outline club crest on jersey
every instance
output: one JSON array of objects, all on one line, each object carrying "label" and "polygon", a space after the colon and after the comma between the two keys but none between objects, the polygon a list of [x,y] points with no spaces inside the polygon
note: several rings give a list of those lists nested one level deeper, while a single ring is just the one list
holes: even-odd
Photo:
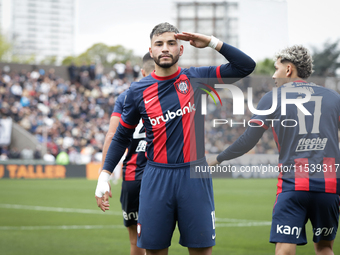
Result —
[{"label": "club crest on jersey", "polygon": [[175,87],[177,91],[183,94],[187,94],[189,92],[190,84],[189,80],[185,75],[181,75],[174,83]]}]

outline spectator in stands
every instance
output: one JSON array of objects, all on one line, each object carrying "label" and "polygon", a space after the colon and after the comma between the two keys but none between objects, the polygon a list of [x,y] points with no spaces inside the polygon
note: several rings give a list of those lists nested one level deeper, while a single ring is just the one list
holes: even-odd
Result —
[{"label": "spectator in stands", "polygon": [[133,80],[133,68],[131,64],[131,61],[126,61],[125,68],[125,77],[130,84]]},{"label": "spectator in stands", "polygon": [[86,71],[88,71],[88,68],[86,62],[84,61],[81,66],[79,70],[81,74],[82,73]]},{"label": "spectator in stands", "polygon": [[30,77],[30,78],[34,80],[38,80],[40,76],[40,74],[37,68],[35,68],[34,71],[31,72]]},{"label": "spectator in stands", "polygon": [[55,162],[55,156],[51,154],[50,150],[47,150],[47,153],[43,156],[43,160],[48,162],[53,163]]},{"label": "spectator in stands", "polygon": [[17,147],[11,147],[11,148],[8,158],[11,159],[20,159],[20,152]]},{"label": "spectator in stands", "polygon": [[63,150],[57,155],[56,160],[56,164],[61,165],[68,165],[69,163],[69,156],[65,150]]},{"label": "spectator in stands", "polygon": [[41,159],[42,157],[41,146],[39,145],[37,145],[33,155],[34,159]]},{"label": "spectator in stands", "polygon": [[27,147],[23,149],[20,154],[21,159],[30,160],[32,160],[34,158],[33,154],[34,154],[33,150]]},{"label": "spectator in stands", "polygon": [[23,91],[22,92],[22,87],[19,85],[21,84],[15,83],[10,87],[12,88],[10,88],[12,95],[16,97],[16,99],[20,99]]},{"label": "spectator in stands", "polygon": [[69,161],[72,164],[81,164],[81,158],[80,154],[76,148],[75,147],[71,147],[68,149]]},{"label": "spectator in stands", "polygon": [[70,66],[69,65],[68,70],[69,78],[72,84],[76,81],[77,75],[77,68],[74,63],[73,61]]},{"label": "spectator in stands", "polygon": [[137,81],[139,77],[141,68],[140,67],[138,64],[135,64],[133,67],[133,75],[134,81]]},{"label": "spectator in stands", "polygon": [[104,67],[101,63],[97,63],[96,65],[95,74],[95,79],[97,80],[101,80],[102,77],[104,72]]},{"label": "spectator in stands", "polygon": [[94,62],[92,61],[88,68],[88,69],[90,80],[94,80],[96,75],[95,70],[96,72],[96,66]]},{"label": "spectator in stands", "polygon": [[50,68],[48,72],[48,78],[51,80],[56,80],[57,78],[56,74],[55,73],[55,69],[54,68]]},{"label": "spectator in stands", "polygon": [[113,66],[113,67],[115,71],[118,75],[118,78],[122,80],[125,78],[125,64],[124,64],[119,61]]},{"label": "spectator in stands", "polygon": [[7,160],[9,157],[10,151],[8,150],[8,146],[2,146],[4,147],[0,147],[0,160]]}]

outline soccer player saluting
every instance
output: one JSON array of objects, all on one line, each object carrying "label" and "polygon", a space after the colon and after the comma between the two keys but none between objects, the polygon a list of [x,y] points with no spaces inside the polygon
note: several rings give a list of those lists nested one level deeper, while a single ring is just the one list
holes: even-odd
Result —
[{"label": "soccer player saluting", "polygon": [[[151,43],[149,51],[156,64],[154,73],[131,85],[127,95],[124,109],[118,128],[109,148],[103,169],[99,177],[96,192],[100,207],[104,209],[109,206],[107,202],[100,203],[103,196],[108,189],[107,181],[110,174],[118,162],[130,140],[140,117],[146,129],[147,151],[148,162],[145,168],[141,185],[139,215],[137,229],[138,234],[137,243],[138,247],[145,248],[147,254],[167,254],[170,245],[173,232],[177,221],[180,234],[180,244],[188,248],[190,254],[211,254],[212,247],[215,243],[215,213],[211,178],[190,178],[190,167],[197,165],[207,165],[204,154],[204,116],[200,114],[200,106],[201,90],[191,84],[190,79],[195,78],[223,78],[227,77],[239,79],[246,76],[252,72],[255,66],[255,62],[245,54],[237,49],[213,37],[195,33],[179,33],[178,29],[168,23],[162,23],[154,27],[150,35]],[[204,48],[209,46],[220,52],[230,63],[219,66],[180,68],[177,62],[183,52],[183,45],[179,44],[181,40],[189,41],[191,45],[197,48]]]},{"label": "soccer player saluting", "polygon": [[[120,200],[122,206],[124,221],[124,225],[128,228],[130,243],[130,255],[144,255],[145,251],[144,249],[137,247],[137,225],[139,202],[140,185],[144,168],[146,164],[145,150],[146,144],[145,137],[145,132],[141,120],[133,135],[133,137],[126,156],[123,163],[123,178],[121,195]],[[109,129],[106,135],[103,150],[102,168],[103,167],[108,148],[119,124],[120,117],[123,111],[125,98],[126,98],[127,90],[119,95],[115,103],[115,106],[111,116]],[[155,64],[148,51],[148,53],[143,56],[143,65],[141,70],[143,77],[147,76],[154,70]],[[104,213],[107,209],[103,209]]]},{"label": "soccer player saluting", "polygon": [[[250,127],[230,146],[216,157],[216,154],[207,160],[210,166],[242,155],[250,150],[258,142],[265,130],[272,126],[273,133],[279,152],[279,165],[281,169],[278,179],[276,201],[273,209],[270,242],[276,243],[275,254],[295,254],[297,245],[307,244],[305,225],[308,219],[311,221],[314,233],[313,240],[316,254],[334,254],[332,249],[338,226],[340,184],[338,167],[340,162],[338,132],[340,113],[340,95],[334,91],[305,81],[312,73],[312,58],[307,50],[301,46],[292,46],[277,53],[273,78],[278,89],[277,94],[277,106],[273,113],[266,115],[254,115],[250,121],[254,127]],[[310,93],[312,98],[302,106],[312,115],[306,115],[294,104],[286,104],[286,115],[281,114],[281,102],[285,93],[288,100],[302,99]],[[267,110],[271,108],[273,100],[273,91],[264,95],[258,105],[258,110]],[[300,88],[300,92],[287,92],[295,90]]]}]

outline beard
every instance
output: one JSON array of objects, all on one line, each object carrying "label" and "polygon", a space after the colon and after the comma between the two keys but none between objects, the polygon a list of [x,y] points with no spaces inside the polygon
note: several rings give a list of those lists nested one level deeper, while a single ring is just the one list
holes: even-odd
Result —
[{"label": "beard", "polygon": [[[174,56],[170,54],[162,54],[158,56],[153,58],[156,64],[161,67],[164,68],[169,68],[171,67],[178,62],[180,55],[181,54],[178,54]],[[171,58],[172,61],[170,62],[164,63],[160,63],[161,59],[163,56],[167,56]]]}]

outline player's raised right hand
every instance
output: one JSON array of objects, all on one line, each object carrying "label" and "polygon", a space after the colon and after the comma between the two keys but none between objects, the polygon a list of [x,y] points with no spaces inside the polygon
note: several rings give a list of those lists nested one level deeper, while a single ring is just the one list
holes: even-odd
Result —
[{"label": "player's raised right hand", "polygon": [[197,33],[182,32],[182,33],[175,34],[175,38],[180,40],[189,41],[191,45],[197,48],[204,48],[208,46],[211,39],[211,37],[209,36]]}]

